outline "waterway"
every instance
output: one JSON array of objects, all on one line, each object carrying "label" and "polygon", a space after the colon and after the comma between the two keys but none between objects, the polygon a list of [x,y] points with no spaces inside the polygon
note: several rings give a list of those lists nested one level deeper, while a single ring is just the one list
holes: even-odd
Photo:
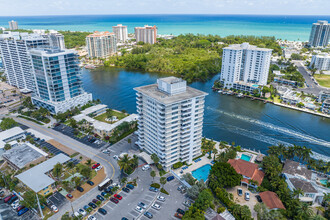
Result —
[{"label": "waterway", "polygon": [[[207,82],[196,82],[189,85],[210,94],[206,97],[205,106],[203,135],[209,138],[226,141],[230,143],[234,141],[237,144],[247,148],[258,150],[265,153],[268,146],[275,145],[281,143],[288,145],[295,144],[312,148],[315,156],[319,158],[330,157],[330,119],[325,118],[298,111],[280,107],[272,104],[265,104],[259,101],[252,101],[249,99],[240,99],[233,96],[222,95],[212,91],[213,82],[220,76],[215,76]],[[94,70],[88,70],[84,69],[82,77],[85,90],[92,93],[94,99],[99,99],[113,109],[124,110],[130,113],[136,113],[136,100],[134,87],[155,83],[157,78],[167,76],[159,73],[146,73],[138,71],[133,71],[117,68],[101,68]]]}]

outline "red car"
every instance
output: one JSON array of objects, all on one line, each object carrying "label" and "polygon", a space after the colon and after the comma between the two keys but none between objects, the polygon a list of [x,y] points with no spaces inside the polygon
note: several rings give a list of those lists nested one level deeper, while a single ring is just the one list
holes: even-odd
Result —
[{"label": "red car", "polygon": [[117,204],[119,201],[117,198],[111,197],[110,199],[113,203]]},{"label": "red car", "polygon": [[23,209],[24,208],[26,207],[24,206],[19,206],[16,210],[17,212]]},{"label": "red car", "polygon": [[6,203],[15,195],[10,195],[4,198],[4,202]]},{"label": "red car", "polygon": [[72,194],[67,194],[66,196],[70,199],[74,198],[73,197]]},{"label": "red car", "polygon": [[93,169],[94,169],[100,166],[100,163],[97,163],[93,165],[92,168]]},{"label": "red car", "polygon": [[114,197],[120,200],[122,199],[122,196],[118,194],[114,194]]}]

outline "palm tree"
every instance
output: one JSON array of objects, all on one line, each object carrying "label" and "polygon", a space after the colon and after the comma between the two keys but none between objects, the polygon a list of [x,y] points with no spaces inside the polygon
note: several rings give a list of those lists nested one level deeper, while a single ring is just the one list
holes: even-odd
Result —
[{"label": "palm tree", "polygon": [[90,159],[88,159],[85,164],[89,166],[93,165],[92,164],[92,160]]},{"label": "palm tree", "polygon": [[122,172],[123,170],[126,174],[126,170],[127,171],[131,168],[132,162],[131,158],[127,155],[129,154],[125,154],[123,157],[118,160],[118,162],[117,162]]},{"label": "palm tree", "polygon": [[307,219],[313,215],[313,211],[311,207],[306,203],[301,202],[300,204],[301,205],[297,207],[297,211],[298,217],[300,217],[302,219]]},{"label": "palm tree", "polygon": [[311,155],[313,154],[312,151],[312,149],[308,148],[305,146],[303,146],[302,151],[302,157],[305,162],[309,160]]},{"label": "palm tree", "polygon": [[69,161],[66,165],[66,167],[70,169],[74,168],[75,164],[71,161]]},{"label": "palm tree", "polygon": [[216,155],[218,152],[218,151],[215,147],[213,150],[214,155],[213,160],[215,160]]},{"label": "palm tree", "polygon": [[319,212],[323,213],[325,210],[325,208],[321,206],[318,206],[314,208],[317,210],[317,214],[318,216]]},{"label": "palm tree", "polygon": [[164,188],[164,184],[165,185],[167,181],[165,177],[161,177],[160,180],[161,185],[162,183],[162,188]]},{"label": "palm tree", "polygon": [[292,195],[294,197],[299,197],[300,195],[304,195],[304,191],[302,190],[303,189],[297,188],[293,190]]},{"label": "palm tree", "polygon": [[156,175],[156,173],[153,169],[150,173],[150,175],[153,179],[152,183],[153,181],[154,183],[154,178]]}]

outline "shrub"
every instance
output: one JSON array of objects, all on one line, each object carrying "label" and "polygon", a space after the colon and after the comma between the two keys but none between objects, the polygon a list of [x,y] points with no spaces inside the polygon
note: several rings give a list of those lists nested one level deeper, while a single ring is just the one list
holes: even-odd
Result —
[{"label": "shrub", "polygon": [[158,189],[160,188],[160,184],[156,183],[153,183],[149,186],[154,187]]},{"label": "shrub", "polygon": [[97,200],[96,205],[100,206],[102,202],[100,201],[98,201]]},{"label": "shrub", "polygon": [[107,199],[111,196],[111,195],[107,193],[104,197]]},{"label": "shrub", "polygon": [[160,191],[161,192],[167,195],[169,195],[169,193],[163,188],[161,188]]},{"label": "shrub", "polygon": [[164,170],[160,170],[159,173],[160,176],[162,176],[166,174],[166,171]]},{"label": "shrub", "polygon": [[225,211],[226,210],[225,207],[218,207],[217,209],[217,213],[219,213],[219,214]]},{"label": "shrub", "polygon": [[182,162],[178,162],[174,164],[173,165],[173,169],[177,169],[183,166],[183,163]]},{"label": "shrub", "polygon": [[89,213],[93,210],[90,206],[86,211]]}]

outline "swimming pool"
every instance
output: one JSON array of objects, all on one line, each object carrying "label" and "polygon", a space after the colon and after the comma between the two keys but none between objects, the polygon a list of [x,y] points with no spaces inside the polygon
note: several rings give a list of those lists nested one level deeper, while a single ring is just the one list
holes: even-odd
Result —
[{"label": "swimming pool", "polygon": [[251,156],[245,155],[247,154],[242,154],[241,157],[241,159],[249,162],[251,160]]},{"label": "swimming pool", "polygon": [[320,183],[323,185],[327,186],[328,181],[326,180],[328,179],[323,179],[319,181],[321,182]]},{"label": "swimming pool", "polygon": [[209,164],[207,164],[193,171],[192,172],[192,176],[199,181],[199,180],[203,179],[203,181],[206,181],[208,178],[208,176],[210,172],[210,170],[212,166]]}]

